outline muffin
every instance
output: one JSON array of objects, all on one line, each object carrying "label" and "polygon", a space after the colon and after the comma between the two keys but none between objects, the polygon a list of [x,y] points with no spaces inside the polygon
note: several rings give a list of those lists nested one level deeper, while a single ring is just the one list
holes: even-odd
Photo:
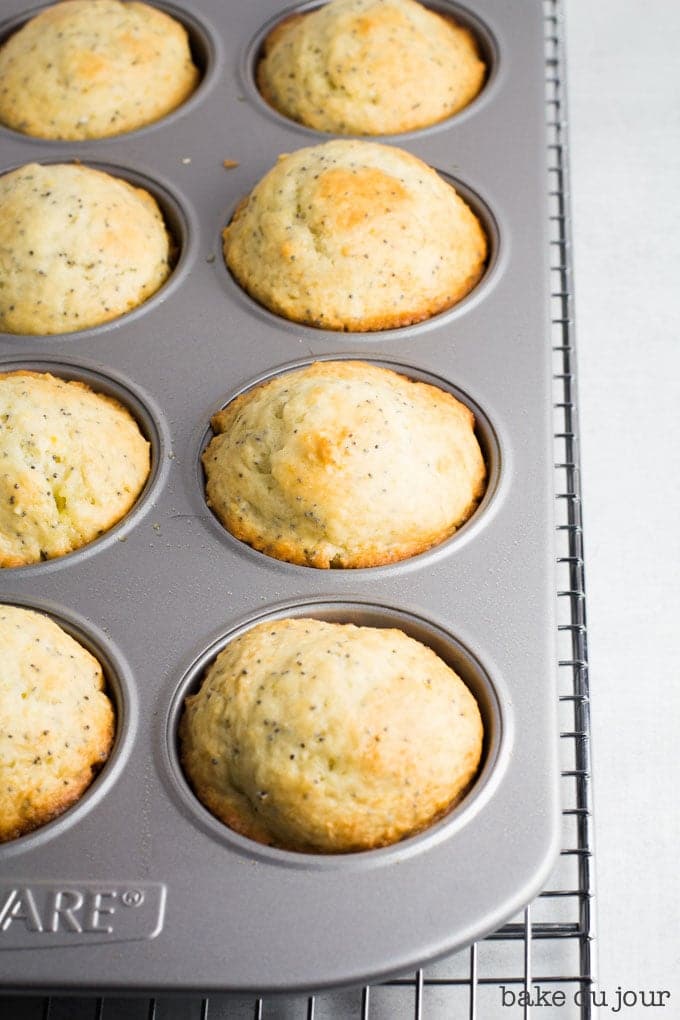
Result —
[{"label": "muffin", "polygon": [[240,285],[256,300],[274,312],[294,321],[333,330],[362,331],[382,330],[421,321],[454,305],[474,287],[485,269],[487,241],[478,219],[450,184],[419,159],[401,149],[359,140],[337,140],[282,156],[239,207],[223,234],[225,262]]},{"label": "muffin", "polygon": [[104,679],[100,663],[52,620],[43,614],[9,605],[0,605],[0,808],[0,842],[16,838],[44,824],[60,814],[80,798],[108,757],[113,743],[115,723],[113,706],[104,689]]},{"label": "muffin", "polygon": [[47,373],[17,371],[0,374],[0,567],[22,566],[69,553],[103,534],[126,514],[143,488],[150,471],[150,447],[130,413],[115,399],[93,391],[83,382],[62,380]]},{"label": "muffin", "polygon": [[142,3],[113,0],[64,0],[38,13],[8,39],[0,51],[0,122],[15,130],[39,138],[73,140],[103,138],[140,128],[163,117],[187,99],[198,83],[199,73],[192,60],[187,33],[182,25],[157,8]]},{"label": "muffin", "polygon": [[180,726],[183,766],[200,801],[227,826],[254,840],[288,850],[330,853],[360,851],[390,844],[426,828],[456,804],[472,782],[479,765],[482,748],[482,723],[476,701],[461,679],[432,650],[398,630],[329,623],[313,619],[288,619],[261,623],[228,644],[207,671],[199,693],[188,698]]},{"label": "muffin", "polygon": [[380,135],[408,131],[436,123],[463,109],[482,89],[486,71],[473,35],[449,17],[434,13],[413,0],[333,0],[329,3],[308,13],[294,15],[276,25],[265,41],[257,72],[258,85],[264,98],[282,114],[309,127],[338,134]]},{"label": "muffin", "polygon": [[228,530],[236,537],[271,556],[297,564],[326,568],[377,566],[413,556],[450,536],[473,512],[484,491],[486,474],[483,456],[475,436],[473,413],[447,392],[373,364],[349,361],[324,361],[277,377],[240,395],[212,418],[214,436],[203,455],[208,504]]},{"label": "muffin", "polygon": [[57,334],[90,327],[109,321],[141,304],[163,285],[171,271],[171,241],[157,202],[148,192],[114,176],[79,164],[30,164],[0,176],[0,330],[17,334]]}]

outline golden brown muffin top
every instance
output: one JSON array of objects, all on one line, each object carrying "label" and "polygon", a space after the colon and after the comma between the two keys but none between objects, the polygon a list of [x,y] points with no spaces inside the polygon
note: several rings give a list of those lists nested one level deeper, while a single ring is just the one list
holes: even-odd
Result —
[{"label": "golden brown muffin top", "polygon": [[448,811],[463,796],[479,767],[482,745],[482,722],[475,699],[460,678],[432,650],[398,630],[356,626],[303,618],[262,622],[228,644],[208,670],[199,693],[188,699],[180,727],[183,765],[200,800],[227,825],[250,838],[286,849],[332,853],[357,851],[387,845],[423,829]]},{"label": "golden brown muffin top", "polygon": [[450,536],[473,512],[485,488],[485,464],[475,435],[473,413],[446,391],[367,362],[324,361],[277,377],[242,394],[211,420],[216,434],[203,455],[209,505],[231,533],[269,555],[298,564],[319,567],[367,567],[389,563],[417,554]]},{"label": "golden brown muffin top", "polygon": [[129,411],[113,398],[93,391],[84,382],[63,380],[47,373],[19,371],[0,374],[0,567],[22,566],[69,553],[94,539],[112,527],[128,511],[143,488],[150,471],[149,445]]},{"label": "golden brown muffin top", "polygon": [[200,76],[192,60],[185,27],[158,8],[130,0],[65,0],[39,12],[8,39],[0,50],[0,122],[25,134],[43,138],[73,140],[106,137],[137,129],[161,118],[181,104],[194,91]]},{"label": "golden brown muffin top", "polygon": [[235,278],[253,298],[283,317],[322,328],[353,331],[382,330],[417,322],[452,306],[472,289],[483,273],[487,255],[487,241],[479,220],[450,184],[418,158],[401,149],[367,141],[337,140],[282,156],[239,207],[223,234],[225,259]]},{"label": "golden brown muffin top", "polygon": [[112,704],[104,690],[104,680],[100,662],[45,614],[9,605],[0,605],[0,788],[0,842],[18,837],[53,819],[73,804],[88,787],[108,756],[113,742],[115,720]]},{"label": "golden brown muffin top", "polygon": [[258,66],[258,84],[265,99],[285,116],[318,130],[342,134],[380,135],[408,131],[436,123],[463,109],[479,92],[484,82],[485,67],[472,34],[449,17],[443,16],[412,0],[334,0],[312,11],[292,16],[277,25],[265,41],[263,57]]}]

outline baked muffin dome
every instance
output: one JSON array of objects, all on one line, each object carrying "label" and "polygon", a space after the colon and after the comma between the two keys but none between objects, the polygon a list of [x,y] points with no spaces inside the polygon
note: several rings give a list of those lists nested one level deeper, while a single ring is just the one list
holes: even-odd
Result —
[{"label": "baked muffin dome", "polygon": [[225,261],[238,282],[255,299],[274,312],[289,319],[327,329],[357,331],[381,330],[421,321],[455,304],[473,288],[483,273],[487,252],[487,240],[478,219],[450,185],[418,158],[402,150],[366,141],[337,140],[282,156],[239,207],[223,234]]},{"label": "baked muffin dome", "polygon": [[473,413],[449,393],[378,366],[353,361],[324,361],[274,378],[237,397],[211,420],[216,434],[203,454],[208,504],[231,533],[269,555],[298,564],[320,567],[369,567],[400,560],[423,551],[451,535],[474,511],[485,486],[485,463],[475,435]]},{"label": "baked muffin dome", "polygon": [[149,445],[131,414],[115,399],[93,391],[83,382],[62,380],[46,373],[19,371],[0,374],[0,567],[22,566],[66,554],[100,536],[126,514],[141,491],[150,472]]},{"label": "baked muffin dome", "polygon": [[257,68],[258,85],[265,99],[282,114],[314,129],[341,134],[379,135],[408,131],[439,122],[462,109],[478,94],[484,82],[485,69],[472,34],[450,18],[433,12],[413,0],[333,0],[329,3],[308,13],[291,16],[276,26],[265,41],[263,57]]},{"label": "baked muffin dome", "polygon": [[364,850],[393,843],[430,825],[457,802],[471,783],[481,759],[482,723],[475,699],[459,677],[430,649],[398,630],[329,623],[313,619],[287,619],[261,623],[230,643],[208,669],[199,693],[188,699],[180,727],[183,765],[198,797],[212,813],[236,831],[255,840],[290,850],[334,853]]},{"label": "baked muffin dome", "polygon": [[90,327],[109,321],[141,304],[162,286],[171,271],[171,242],[158,204],[148,192],[99,170],[77,164],[27,165],[0,177],[0,280],[0,330],[12,333],[57,334]]},{"label": "baked muffin dome", "polygon": [[40,12],[9,38],[0,51],[0,122],[13,129],[39,138],[71,140],[101,138],[137,129],[161,118],[181,104],[194,91],[200,76],[192,61],[187,34],[183,26],[162,11],[144,3],[109,0],[64,0]]},{"label": "baked muffin dome", "polygon": [[18,837],[44,824],[60,814],[78,800],[108,757],[114,738],[114,710],[105,690],[101,665],[92,655],[52,620],[43,614],[9,605],[0,605],[0,801],[0,842]]}]

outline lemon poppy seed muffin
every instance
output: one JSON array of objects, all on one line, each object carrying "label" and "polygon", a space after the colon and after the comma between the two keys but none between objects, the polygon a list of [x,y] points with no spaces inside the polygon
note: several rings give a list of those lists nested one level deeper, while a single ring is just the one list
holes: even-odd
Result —
[{"label": "lemon poppy seed muffin", "polygon": [[101,138],[137,129],[161,118],[181,104],[196,88],[200,74],[192,61],[187,33],[183,26],[162,11],[144,3],[109,0],[64,0],[38,13],[7,40],[0,50],[0,122],[13,129],[39,138],[72,140]]},{"label": "lemon poppy seed muffin", "polygon": [[18,371],[0,374],[0,567],[18,567],[66,554],[97,538],[125,515],[141,491],[150,472],[149,445],[131,414],[117,400],[92,390],[83,382],[58,379],[47,373]]},{"label": "lemon poppy seed muffin", "polygon": [[79,164],[26,165],[0,177],[0,331],[18,334],[57,334],[91,327],[113,319],[138,306],[158,290],[171,272],[172,245],[160,209],[151,194],[107,173]]},{"label": "lemon poppy seed muffin", "polygon": [[44,824],[60,814],[80,798],[108,757],[113,743],[115,725],[114,710],[105,690],[101,665],[92,655],[52,620],[43,614],[9,605],[0,605],[0,800],[0,842],[16,838]]},{"label": "lemon poppy seed muffin", "polygon": [[203,455],[208,504],[231,534],[269,555],[301,565],[325,568],[378,566],[415,555],[450,536],[473,512],[485,489],[486,467],[475,433],[473,413],[449,393],[381,367],[362,362],[326,361],[281,375],[242,394],[211,419],[215,435]]},{"label": "lemon poppy seed muffin", "polygon": [[308,13],[295,15],[279,23],[266,38],[257,73],[259,89],[268,102],[287,117],[318,130],[340,134],[378,135],[409,131],[442,121],[467,106],[482,88],[486,71],[472,33],[449,17],[443,16],[412,0],[333,0],[325,5]]},{"label": "lemon poppy seed muffin", "polygon": [[211,812],[232,829],[259,842],[295,851],[333,853],[365,850],[391,844],[425,828],[449,810],[467,790],[479,767],[482,748],[482,722],[476,701],[458,675],[429,648],[398,630],[356,626],[301,618],[261,623],[228,644],[207,671],[200,692],[188,698],[180,726],[182,764],[198,797]]},{"label": "lemon poppy seed muffin", "polygon": [[336,140],[282,157],[243,201],[223,233],[225,262],[240,285],[255,299],[273,312],[294,321],[332,330],[363,331],[382,330],[421,321],[454,305],[472,289],[484,272],[488,243],[478,218],[451,185],[418,158],[398,148],[359,140]]}]

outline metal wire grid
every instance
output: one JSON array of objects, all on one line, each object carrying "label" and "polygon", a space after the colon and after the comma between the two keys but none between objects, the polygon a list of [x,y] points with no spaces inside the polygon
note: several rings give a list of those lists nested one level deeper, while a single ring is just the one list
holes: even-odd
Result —
[{"label": "metal wire grid", "polygon": [[551,282],[557,520],[558,636],[564,848],[546,889],[537,900],[503,928],[468,950],[410,976],[361,989],[279,999],[221,997],[174,999],[124,998],[0,997],[0,1020],[351,1020],[496,1020],[516,1018],[527,1020],[534,1014],[531,1003],[519,1000],[522,991],[535,1001],[539,988],[550,997],[551,1007],[542,1000],[540,1017],[557,1020],[590,1020],[597,1014],[589,993],[594,986],[594,931],[589,692],[575,372],[570,255],[569,192],[561,0],[543,0],[546,53],[546,101],[549,141]]}]

